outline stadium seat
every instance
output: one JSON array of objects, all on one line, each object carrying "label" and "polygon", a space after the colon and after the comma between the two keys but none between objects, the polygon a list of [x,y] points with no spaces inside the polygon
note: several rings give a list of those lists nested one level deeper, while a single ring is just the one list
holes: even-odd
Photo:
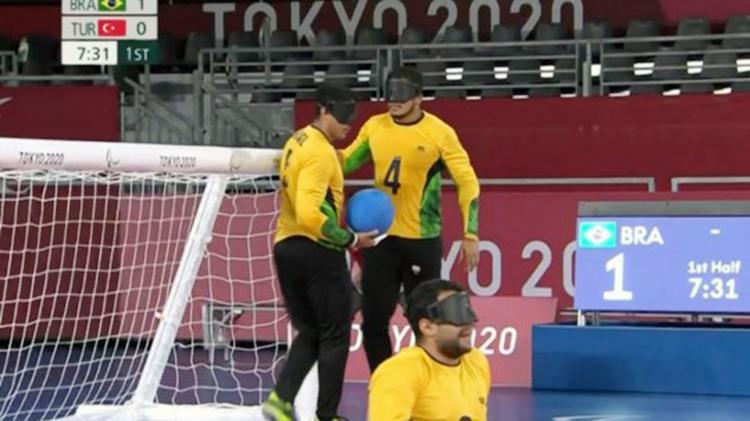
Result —
[{"label": "stadium seat", "polygon": [[[561,24],[548,24],[539,24],[535,30],[534,41],[540,41],[549,42],[560,41],[568,39],[566,31]],[[532,45],[527,47],[528,51],[538,54],[545,55],[564,54],[569,48],[559,43],[555,45]]]},{"label": "stadium seat", "polygon": [[576,61],[573,59],[563,58],[555,61],[554,66],[555,66],[554,79],[557,83],[563,83],[570,86],[560,88],[561,92],[565,94],[577,94],[577,89],[576,85],[577,79],[576,70]]},{"label": "stadium seat", "polygon": [[602,59],[602,65],[601,80],[604,85],[603,94],[611,94],[621,92],[629,89],[630,83],[634,78],[634,58],[625,56],[611,56],[605,55]]},{"label": "stadium seat", "polygon": [[588,40],[596,40],[609,38],[613,38],[613,31],[611,25],[607,22],[586,22],[583,27],[581,31],[577,35],[577,39]]},{"label": "stadium seat", "polygon": [[280,87],[284,92],[284,96],[296,96],[297,99],[309,99],[314,97],[314,67],[309,64],[298,64],[293,61],[291,61],[285,66]]},{"label": "stadium seat", "polygon": [[435,91],[435,98],[444,99],[461,99],[467,97],[467,92],[461,84],[451,84],[445,85]]},{"label": "stadium seat", "polygon": [[491,85],[496,82],[494,72],[495,64],[491,61],[482,60],[484,61],[468,61],[464,64],[462,81],[464,85],[471,87],[468,89],[480,89],[486,85]]},{"label": "stadium seat", "polygon": [[447,83],[446,74],[446,63],[443,61],[432,61],[428,62],[418,62],[415,68],[422,73],[424,86],[427,88],[431,87],[433,88]]},{"label": "stadium seat", "polygon": [[734,15],[729,18],[726,23],[724,32],[728,34],[735,33],[750,33],[750,15]]},{"label": "stadium seat", "polygon": [[358,65],[351,63],[338,63],[329,65],[326,71],[325,80],[327,82],[332,82],[341,83],[353,89],[355,93],[355,97],[360,100],[370,99],[370,95],[369,84],[363,82],[359,82],[357,74],[358,70]]},{"label": "stadium seat", "polygon": [[[315,37],[314,44],[315,47],[329,47],[344,46],[346,43],[345,34],[341,31],[332,31],[323,29],[317,32]],[[317,60],[322,60],[320,61],[341,59],[345,57],[345,52],[342,48],[341,50],[317,50],[313,51],[313,57]]]},{"label": "stadium seat", "polygon": [[[237,31],[230,33],[227,43],[227,48],[233,49],[248,48],[259,48],[259,40],[258,33],[254,31],[244,32],[238,32]],[[258,61],[260,59],[258,52],[243,52],[239,53],[231,53],[233,60],[239,63],[249,63]]]},{"label": "stadium seat", "polygon": [[[519,87],[513,89],[513,95],[529,93],[530,89],[545,82],[541,77],[540,71],[541,61],[536,59],[519,59],[510,61],[509,66],[508,81],[511,85]],[[524,86],[517,86],[519,85],[526,85]]]},{"label": "stadium seat", "polygon": [[[183,62],[186,67],[193,69],[197,67],[198,63],[198,57],[201,50],[215,48],[215,42],[211,35],[205,33],[191,32],[188,36],[186,41],[184,54],[183,55]],[[208,64],[204,56],[204,66]]]},{"label": "stadium seat", "polygon": [[[613,38],[613,32],[611,26],[606,22],[586,22],[581,31],[577,34],[577,38],[581,40],[588,40],[592,41]],[[592,58],[596,60],[600,57],[602,50],[607,51],[612,51],[616,49],[614,44],[611,43],[603,44],[592,43],[591,52]],[[582,61],[586,56],[586,47],[583,48],[579,48],[579,55]]]},{"label": "stadium seat", "polygon": [[[456,26],[447,27],[442,40],[443,44],[473,43],[473,36],[471,28],[467,26]],[[473,47],[454,48],[442,48],[437,51],[441,57],[465,57],[471,55]]]},{"label": "stadium seat", "polygon": [[540,69],[541,61],[534,59],[520,59],[516,60],[512,60],[509,64],[509,78],[512,84],[531,84],[540,82]]},{"label": "stadium seat", "polygon": [[[700,77],[693,78],[697,80],[704,79],[732,79],[738,77],[737,70],[737,56],[735,53],[723,51],[717,48],[710,48],[706,53],[703,59],[703,67]],[[730,82],[723,83],[715,82],[693,83],[685,83],[681,85],[681,92],[686,93],[708,93],[712,92],[716,89],[723,89],[731,86]]]},{"label": "stadium seat", "polygon": [[684,79],[687,75],[687,56],[680,54],[669,54],[667,55],[660,55],[656,57],[654,64],[654,71],[653,75],[655,79],[664,80],[669,80]]},{"label": "stadium seat", "polygon": [[[269,45],[270,48],[291,47],[298,46],[298,37],[296,31],[288,30],[276,30],[271,35]],[[276,65],[280,65],[289,60],[295,59],[299,54],[292,51],[272,51],[269,55],[271,61]]]},{"label": "stadium seat", "polygon": [[[399,44],[403,45],[424,44],[429,43],[426,32],[420,28],[411,26],[407,26],[402,32],[399,39]],[[403,57],[406,59],[410,59],[422,57],[430,57],[429,49],[410,49],[402,50]]]},{"label": "stadium seat", "polygon": [[[519,26],[513,25],[497,24],[492,30],[490,38],[490,41],[494,43],[500,43],[521,42],[521,32]],[[519,52],[521,48],[516,45],[511,46],[497,46],[489,47],[489,53],[501,58],[513,56]],[[477,51],[481,53],[485,53],[481,50]]]},{"label": "stadium seat", "polygon": [[725,28],[725,34],[730,35],[746,35],[746,37],[732,38],[725,38],[722,42],[722,47],[728,49],[742,49],[748,51],[737,53],[740,58],[750,57],[750,16],[733,16],[728,19]]},{"label": "stadium seat", "polygon": [[171,72],[175,70],[174,67],[179,65],[179,42],[174,38],[168,35],[160,34],[157,42],[159,50],[159,59],[153,68],[154,71],[161,72]]},{"label": "stadium seat", "polygon": [[688,57],[685,55],[679,54],[681,55],[665,55],[657,56],[654,63],[654,69],[653,78],[657,80],[661,80],[668,83],[661,85],[662,91],[680,88],[680,83],[675,81],[687,79],[690,77],[687,66],[688,62]]},{"label": "stadium seat", "polygon": [[737,53],[723,51],[716,48],[708,50],[704,57],[703,69],[702,73],[703,77],[713,79],[724,78],[728,79],[737,77]]},{"label": "stadium seat", "polygon": [[[679,36],[693,36],[710,35],[710,24],[706,18],[685,18],[680,21],[676,35]],[[675,49],[684,51],[699,50],[703,50],[708,46],[709,41],[705,39],[685,39],[675,41]]]},{"label": "stadium seat", "polygon": [[[368,27],[362,28],[357,32],[355,43],[358,46],[365,46],[384,45],[388,44],[388,38],[384,31],[380,28],[371,28]],[[376,50],[366,51],[356,51],[354,57],[359,60],[370,60],[376,58]]]},{"label": "stadium seat", "polygon": [[678,80],[688,78],[687,67],[687,57],[683,55],[670,55],[660,55],[655,58],[654,65],[653,74],[649,76],[638,76],[634,81],[652,82],[659,81],[667,82],[662,84],[657,84],[653,83],[647,84],[634,84],[631,88],[631,93],[660,93],[672,88],[680,86]]},{"label": "stadium seat", "polygon": [[358,65],[351,63],[346,63],[342,64],[333,64],[329,65],[326,71],[325,80],[328,82],[336,82],[351,87],[358,85],[357,75]]},{"label": "stadium seat", "polygon": [[[653,20],[633,20],[628,25],[625,38],[660,37],[661,29],[659,23]],[[624,50],[633,53],[645,53],[658,51],[659,47],[659,43],[656,41],[641,41],[633,42],[626,39],[624,45]]]},{"label": "stadium seat", "polygon": [[[529,95],[533,97],[546,96],[559,96],[563,93],[570,94],[576,94],[576,75],[575,71],[576,67],[576,63],[574,59],[558,59],[552,65],[555,69],[551,71],[542,66],[539,77],[535,80],[529,80],[537,86],[529,87]],[[570,85],[566,87],[558,86],[546,86],[549,85],[559,85],[564,83]]]}]

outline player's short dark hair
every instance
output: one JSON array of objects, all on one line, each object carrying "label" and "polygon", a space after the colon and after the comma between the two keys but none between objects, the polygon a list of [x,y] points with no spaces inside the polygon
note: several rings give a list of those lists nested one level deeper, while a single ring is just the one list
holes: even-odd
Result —
[{"label": "player's short dark hair", "polygon": [[393,69],[388,75],[388,79],[403,79],[407,80],[411,82],[415,85],[420,88],[424,85],[423,81],[423,77],[421,72],[412,67],[400,66]]},{"label": "player's short dark hair", "polygon": [[314,98],[317,106],[317,114],[319,115],[322,107],[330,107],[330,104],[336,102],[343,102],[356,101],[353,93],[348,87],[342,84],[333,82],[325,82],[317,87]]},{"label": "player's short dark hair", "polygon": [[438,297],[441,292],[448,291],[452,291],[457,293],[466,292],[463,287],[448,280],[438,279],[433,279],[421,283],[414,288],[409,294],[406,299],[406,315],[409,323],[418,339],[422,336],[421,332],[419,328],[419,321],[424,318],[428,318],[428,307],[438,301]]}]

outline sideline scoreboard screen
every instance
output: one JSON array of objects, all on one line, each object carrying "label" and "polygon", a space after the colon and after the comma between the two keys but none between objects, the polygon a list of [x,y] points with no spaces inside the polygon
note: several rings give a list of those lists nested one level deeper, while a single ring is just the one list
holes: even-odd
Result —
[{"label": "sideline scoreboard screen", "polygon": [[61,51],[63,65],[104,65],[153,63],[158,60],[158,23],[157,14],[158,0],[62,0],[61,32],[62,36]]},{"label": "sideline scoreboard screen", "polygon": [[577,225],[577,243],[575,275],[575,309],[589,311],[620,311],[718,313],[750,313],[750,202],[743,201],[699,202],[677,202],[584,202],[580,204]]}]

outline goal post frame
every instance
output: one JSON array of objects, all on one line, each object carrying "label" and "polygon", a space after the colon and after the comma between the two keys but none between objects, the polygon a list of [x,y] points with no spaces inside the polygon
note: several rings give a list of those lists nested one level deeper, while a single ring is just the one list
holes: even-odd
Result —
[{"label": "goal post frame", "polygon": [[[0,168],[4,171],[55,171],[161,173],[184,173],[205,176],[203,191],[164,305],[161,309],[158,324],[132,398],[123,405],[90,405],[79,415],[74,415],[65,419],[89,419],[92,415],[109,413],[115,419],[169,419],[178,409],[165,409],[165,405],[156,405],[156,397],[164,372],[205,253],[230,180],[233,175],[266,177],[277,173],[280,150],[274,149],[214,147],[89,141],[43,140],[0,137]],[[248,415],[259,415],[259,409],[255,408],[239,417],[246,420]],[[151,410],[157,410],[156,416],[144,415]],[[188,408],[186,415],[195,410]],[[222,418],[231,419],[226,413]]]}]

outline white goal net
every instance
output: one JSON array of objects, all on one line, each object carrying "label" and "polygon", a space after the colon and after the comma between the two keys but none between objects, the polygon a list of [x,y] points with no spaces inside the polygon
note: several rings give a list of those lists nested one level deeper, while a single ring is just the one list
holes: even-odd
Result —
[{"label": "white goal net", "polygon": [[[152,404],[170,405],[163,419],[178,419],[177,405],[200,405],[202,409],[224,404],[246,409],[263,401],[271,388],[289,337],[288,325],[274,277],[271,250],[277,206],[273,177],[277,151],[260,150],[0,139],[0,240],[0,420],[41,420],[85,415],[95,408],[128,409],[132,419],[162,419],[139,411],[158,408]],[[192,406],[188,415],[203,417]]]}]

